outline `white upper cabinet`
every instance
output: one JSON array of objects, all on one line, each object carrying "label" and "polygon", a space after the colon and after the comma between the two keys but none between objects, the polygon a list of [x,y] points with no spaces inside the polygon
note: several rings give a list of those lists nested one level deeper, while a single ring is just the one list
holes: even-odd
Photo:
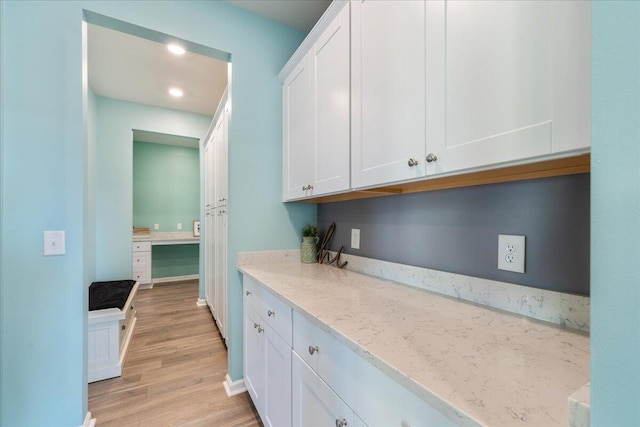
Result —
[{"label": "white upper cabinet", "polygon": [[432,154],[427,165],[427,175],[438,174],[522,160],[590,146],[590,7],[588,2],[508,1],[427,1],[426,6],[426,47],[427,57],[426,80],[426,152]]},{"label": "white upper cabinet", "polygon": [[348,190],[350,182],[349,163],[350,144],[349,95],[350,86],[349,3],[341,2],[342,8],[320,35],[309,51],[284,80],[283,91],[284,136],[283,143],[283,200],[291,200]]},{"label": "white upper cabinet", "polygon": [[352,88],[351,92],[352,130],[352,188],[364,187],[424,176],[425,151],[425,3],[421,1],[401,1],[367,0],[351,2],[352,62]]},{"label": "white upper cabinet", "polygon": [[283,90],[284,119],[283,124],[283,196],[285,200],[301,198],[305,196],[312,177],[309,173],[313,165],[311,158],[313,151],[311,142],[312,134],[311,106],[312,92],[310,58],[310,53],[294,68],[284,83]]},{"label": "white upper cabinet", "polygon": [[311,154],[314,161],[311,193],[315,196],[349,189],[350,179],[349,173],[350,143],[350,101],[350,89],[349,8],[347,4],[315,43],[311,56],[313,92],[311,116],[314,121],[313,128],[313,143],[315,152]]}]

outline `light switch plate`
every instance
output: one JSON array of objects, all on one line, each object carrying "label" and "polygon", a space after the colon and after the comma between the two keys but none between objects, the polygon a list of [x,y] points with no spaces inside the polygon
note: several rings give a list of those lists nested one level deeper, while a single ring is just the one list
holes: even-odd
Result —
[{"label": "light switch plate", "polygon": [[498,269],[520,273],[525,273],[525,236],[515,235],[499,235],[498,244]]},{"label": "light switch plate", "polygon": [[360,229],[351,229],[351,248],[354,249],[360,249]]},{"label": "light switch plate", "polygon": [[177,223],[177,230],[182,230],[182,223]]},{"label": "light switch plate", "polygon": [[154,224],[153,227],[154,230],[159,230],[159,224]]},{"label": "light switch plate", "polygon": [[66,253],[65,242],[65,231],[44,231],[44,256],[63,255]]}]

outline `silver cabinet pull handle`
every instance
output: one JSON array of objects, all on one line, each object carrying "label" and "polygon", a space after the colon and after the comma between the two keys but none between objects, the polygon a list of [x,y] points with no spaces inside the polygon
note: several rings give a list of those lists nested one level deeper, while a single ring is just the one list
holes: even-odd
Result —
[{"label": "silver cabinet pull handle", "polygon": [[336,419],[336,427],[346,427],[347,425],[347,420],[343,418],[342,420],[338,419]]},{"label": "silver cabinet pull handle", "polygon": [[268,309],[267,315],[268,313],[268,317],[270,317],[274,315],[275,315],[275,311],[269,310]]},{"label": "silver cabinet pull handle", "polygon": [[258,333],[262,333],[264,331],[264,327],[263,329],[259,324],[257,329],[258,331]]},{"label": "silver cabinet pull handle", "polygon": [[413,167],[418,165],[418,161],[413,158],[410,158],[408,161],[408,165],[409,167]]},{"label": "silver cabinet pull handle", "polygon": [[308,349],[310,354],[312,355],[317,352],[319,351],[319,350],[318,346],[312,346],[310,345]]},{"label": "silver cabinet pull handle", "polygon": [[126,328],[126,325],[122,325],[121,328],[123,332]]},{"label": "silver cabinet pull handle", "polygon": [[258,323],[254,323],[254,328],[258,328],[260,325]]},{"label": "silver cabinet pull handle", "polygon": [[311,185],[309,185],[307,186],[308,190],[312,190],[314,187]]},{"label": "silver cabinet pull handle", "polygon": [[247,290],[247,291],[244,293],[248,296],[252,294],[252,292]]},{"label": "silver cabinet pull handle", "polygon": [[307,186],[306,185],[302,187],[302,191],[306,191],[307,190]]},{"label": "silver cabinet pull handle", "polygon": [[436,155],[432,153],[429,153],[426,158],[426,161],[429,163],[437,161],[437,159],[438,159]]}]

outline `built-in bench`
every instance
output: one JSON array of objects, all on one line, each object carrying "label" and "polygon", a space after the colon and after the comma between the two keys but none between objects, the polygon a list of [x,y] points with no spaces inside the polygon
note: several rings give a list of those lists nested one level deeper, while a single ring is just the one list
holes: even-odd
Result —
[{"label": "built-in bench", "polygon": [[93,282],[89,288],[88,337],[88,383],[120,376],[136,322],[136,311],[134,305],[134,299],[138,289],[139,283],[133,280],[122,280],[118,281]]}]

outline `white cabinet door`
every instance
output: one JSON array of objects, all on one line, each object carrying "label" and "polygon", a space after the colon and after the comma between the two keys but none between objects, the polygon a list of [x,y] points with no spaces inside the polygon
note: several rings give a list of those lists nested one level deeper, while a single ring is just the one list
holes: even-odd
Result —
[{"label": "white cabinet door", "polygon": [[[332,426],[343,425],[347,427],[354,425],[354,415],[352,411],[327,385],[296,353],[292,351],[292,362],[293,366],[292,379],[292,403],[293,425],[309,427]],[[345,420],[347,424],[342,424]]]},{"label": "white cabinet door", "polygon": [[214,139],[215,135],[213,132],[204,146],[204,157],[205,179],[204,183],[205,189],[205,210],[215,207],[215,143]]},{"label": "white cabinet door", "polygon": [[290,200],[305,197],[308,193],[308,187],[314,174],[311,170],[313,163],[310,159],[313,154],[312,135],[312,123],[310,114],[312,94],[310,57],[309,53],[285,80],[283,87],[283,200]]},{"label": "white cabinet door", "polygon": [[350,50],[349,46],[350,38],[349,5],[347,4],[316,42],[312,50],[311,62],[313,87],[311,116],[315,122],[313,126],[315,151],[311,154],[315,164],[312,170],[316,172],[311,181],[313,196],[349,189],[350,179],[350,111]]},{"label": "white cabinet door", "polygon": [[212,209],[205,212],[204,236],[205,252],[205,299],[211,311],[214,318],[218,315],[215,310],[215,290],[214,286],[215,280],[215,218],[214,213],[216,212]]},{"label": "white cabinet door", "polygon": [[227,185],[228,157],[227,124],[228,108],[225,106],[214,131],[215,147],[215,206],[223,206],[227,204]]},{"label": "white cabinet door", "polygon": [[[427,164],[427,174],[443,173],[532,158],[589,144],[588,137],[590,80],[582,78],[589,69],[589,62],[585,61],[584,44],[589,44],[588,17],[584,12],[586,2],[510,1],[499,2],[483,1],[428,1],[427,6],[426,50],[427,54],[426,89],[427,109],[427,153],[433,153],[438,159]],[[575,26],[585,41],[572,40],[578,52],[573,52],[565,40]],[[567,18],[573,10],[585,19],[568,29],[563,22],[581,19]],[[565,17],[558,16],[560,8]]]},{"label": "white cabinet door", "polygon": [[226,302],[227,274],[227,216],[226,207],[222,207],[215,210],[215,279],[215,315],[216,323],[222,336],[226,339],[227,335],[226,326],[227,325],[226,318],[227,314],[226,312],[227,300]]},{"label": "white cabinet door", "polygon": [[352,115],[352,136],[351,179],[353,188],[364,187],[425,176],[425,3],[421,1],[356,0],[351,3],[352,69],[351,107]]},{"label": "white cabinet door", "polygon": [[265,359],[265,400],[263,421],[265,426],[274,427],[291,427],[291,358],[292,350],[276,332],[270,327],[265,330],[266,336]]},{"label": "white cabinet door", "polygon": [[265,390],[265,346],[266,340],[263,327],[260,318],[249,304],[244,302],[244,325],[243,329],[244,347],[244,382],[256,408],[260,414],[264,414]]}]

